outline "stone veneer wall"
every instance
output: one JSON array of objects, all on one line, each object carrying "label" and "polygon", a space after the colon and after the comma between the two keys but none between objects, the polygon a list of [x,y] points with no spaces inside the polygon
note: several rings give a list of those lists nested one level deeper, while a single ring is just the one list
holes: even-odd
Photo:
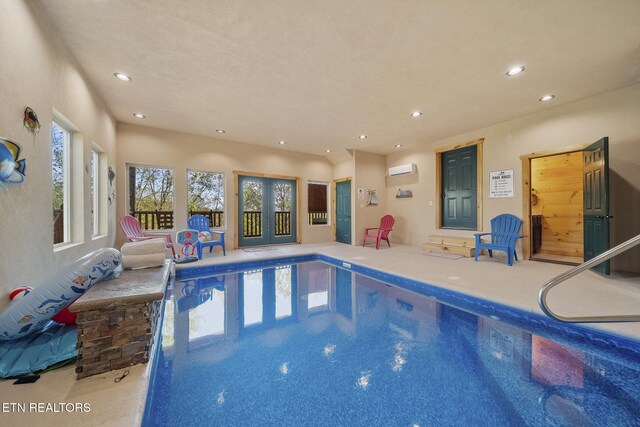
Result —
[{"label": "stone veneer wall", "polygon": [[160,308],[161,300],[140,302],[116,302],[95,309],[78,312],[77,325],[79,355],[76,364],[77,379],[141,363],[146,363],[149,359],[149,354],[159,321]]}]

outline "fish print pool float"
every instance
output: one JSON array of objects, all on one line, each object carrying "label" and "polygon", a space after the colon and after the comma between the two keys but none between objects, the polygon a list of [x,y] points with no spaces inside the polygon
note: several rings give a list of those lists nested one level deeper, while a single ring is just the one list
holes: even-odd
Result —
[{"label": "fish print pool float", "polygon": [[11,304],[0,317],[0,340],[10,340],[22,337],[32,333],[40,331],[48,325],[53,317],[76,300],[85,292],[97,283],[110,275],[121,262],[121,255],[118,250],[111,248],[101,248],[81,258],[50,279],[45,281],[26,294],[18,301]]}]

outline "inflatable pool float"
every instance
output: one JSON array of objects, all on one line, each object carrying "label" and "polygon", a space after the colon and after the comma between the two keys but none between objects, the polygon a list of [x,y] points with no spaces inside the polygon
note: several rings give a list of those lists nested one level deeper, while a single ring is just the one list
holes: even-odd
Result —
[{"label": "inflatable pool float", "polygon": [[50,279],[45,281],[27,293],[17,301],[11,304],[0,317],[0,340],[11,340],[20,338],[33,333],[41,331],[51,323],[51,318],[71,304],[96,283],[109,276],[120,263],[121,257],[119,250],[111,248],[101,248],[81,258]]}]

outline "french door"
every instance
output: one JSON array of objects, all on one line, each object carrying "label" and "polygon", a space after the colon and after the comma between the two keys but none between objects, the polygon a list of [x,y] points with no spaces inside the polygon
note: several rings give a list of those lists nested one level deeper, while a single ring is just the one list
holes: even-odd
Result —
[{"label": "french door", "polygon": [[292,180],[239,175],[238,180],[238,246],[264,245],[297,242],[296,180]]}]

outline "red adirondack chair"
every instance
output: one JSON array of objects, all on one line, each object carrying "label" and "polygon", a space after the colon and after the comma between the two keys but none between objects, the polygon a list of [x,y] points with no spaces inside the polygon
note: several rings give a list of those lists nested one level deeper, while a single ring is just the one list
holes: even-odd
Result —
[{"label": "red adirondack chair", "polygon": [[[381,219],[379,227],[369,228],[365,228],[364,232],[363,247],[364,247],[368,239],[372,239],[376,241],[376,249],[379,249],[380,241],[385,240],[388,244],[390,248],[390,244],[388,236],[392,230],[395,220],[393,216],[389,215],[384,215]],[[374,234],[370,234],[368,233],[373,230],[379,230]]]},{"label": "red adirondack chair", "polygon": [[153,234],[155,235],[145,234],[142,232],[140,222],[132,216],[126,215],[120,219],[120,225],[127,239],[132,242],[142,241],[157,238],[165,238],[167,242],[167,247],[171,249],[175,259],[175,252],[170,234]]}]

